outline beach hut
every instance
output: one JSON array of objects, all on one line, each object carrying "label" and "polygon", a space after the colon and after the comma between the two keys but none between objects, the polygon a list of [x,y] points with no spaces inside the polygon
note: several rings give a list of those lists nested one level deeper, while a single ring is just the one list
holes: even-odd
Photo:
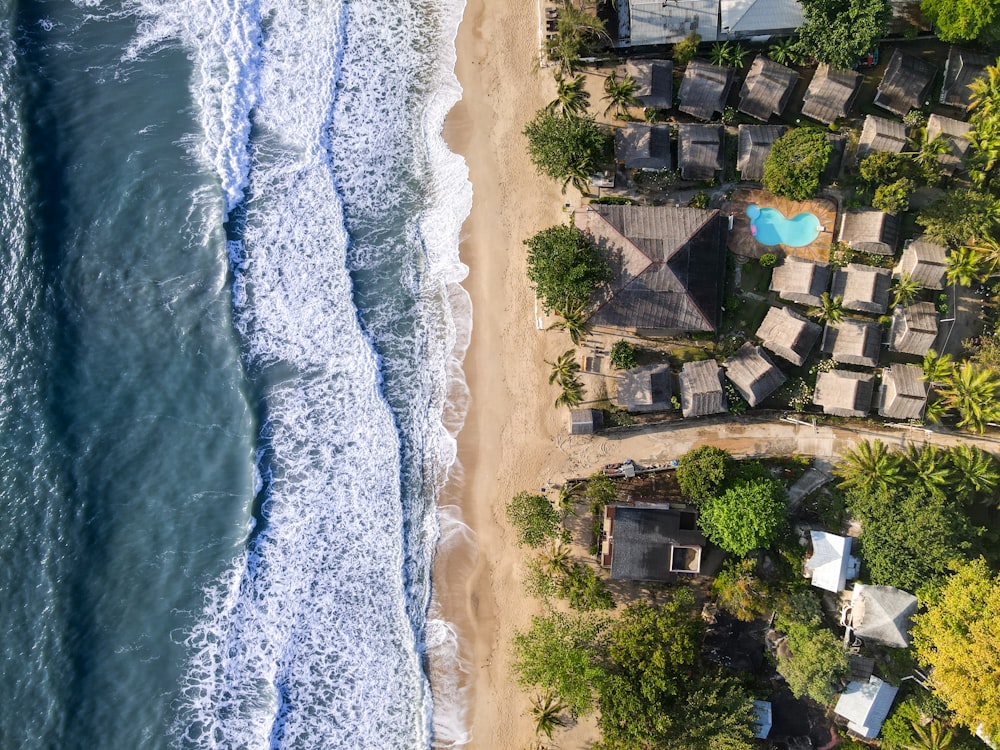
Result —
[{"label": "beach hut", "polygon": [[801,112],[805,116],[825,124],[831,124],[847,115],[853,105],[861,86],[863,74],[852,70],[836,70],[825,64],[820,64],[804,96]]},{"label": "beach hut", "polygon": [[852,249],[867,253],[881,255],[894,255],[898,236],[899,221],[896,216],[876,209],[866,208],[846,211],[842,216],[839,237],[839,241],[849,245]]},{"label": "beach hut", "polygon": [[876,93],[874,104],[890,111],[902,117],[912,109],[920,109],[927,104],[937,72],[937,67],[924,59],[908,54],[897,48],[891,58]]},{"label": "beach hut", "polygon": [[635,81],[636,87],[634,95],[641,107],[661,109],[671,109],[673,105],[673,62],[668,60],[634,60],[626,63],[625,68],[626,74]]},{"label": "beach hut", "polygon": [[672,408],[671,399],[671,373],[669,365],[661,364],[633,368],[626,371],[620,376],[617,383],[616,404],[630,412],[647,412],[668,410]]},{"label": "beach hut", "polygon": [[658,581],[673,581],[679,577],[697,575],[700,571],[705,538],[697,528],[696,521],[697,515],[693,510],[664,507],[643,507],[627,505],[609,505],[605,507],[604,539],[602,562],[605,567],[610,567],[610,578],[617,580]]},{"label": "beach hut", "polygon": [[792,311],[786,307],[770,307],[756,333],[756,337],[761,340],[763,346],[771,352],[796,366],[801,366],[818,340],[822,332],[821,326]]},{"label": "beach hut", "polygon": [[570,411],[570,434],[575,435],[590,435],[601,429],[603,425],[603,413],[599,410],[586,408],[588,409],[575,409]]},{"label": "beach hut", "polygon": [[838,594],[845,589],[847,580],[855,578],[860,571],[860,561],[852,555],[852,538],[833,534],[823,531],[811,530],[810,537],[812,551],[805,563],[805,570],[810,578],[812,586]]},{"label": "beach hut", "polygon": [[858,164],[871,153],[880,152],[900,153],[906,148],[906,130],[903,124],[897,121],[873,115],[867,115],[862,129],[858,144],[856,157]]},{"label": "beach hut", "polygon": [[850,263],[845,267],[834,272],[831,287],[831,296],[842,298],[843,308],[877,315],[885,312],[888,306],[892,272],[888,269],[854,263]]},{"label": "beach hut", "polygon": [[940,290],[944,288],[947,268],[947,252],[945,247],[925,237],[919,237],[905,245],[899,265],[899,271],[909,275],[911,279],[929,289]]},{"label": "beach hut", "polygon": [[865,417],[871,408],[874,391],[874,375],[864,373],[836,369],[818,374],[812,403],[821,407],[826,414],[844,417]]},{"label": "beach hut", "polygon": [[748,342],[743,344],[737,352],[727,359],[724,364],[726,376],[751,407],[758,405],[773,393],[788,379],[773,363],[764,352],[762,348]]},{"label": "beach hut", "polygon": [[840,363],[866,367],[877,367],[881,345],[881,328],[877,323],[851,319],[846,319],[837,324],[829,324],[825,327],[821,350],[830,354],[831,358]]},{"label": "beach hut", "polygon": [[865,739],[873,739],[877,737],[890,710],[898,689],[873,675],[868,682],[851,682],[840,696],[834,710],[836,714],[847,720],[849,731]]},{"label": "beach hut", "polygon": [[889,340],[892,351],[923,357],[932,347],[937,336],[939,316],[934,304],[930,302],[919,302],[904,307],[898,306],[893,310],[893,317]]},{"label": "beach hut", "polygon": [[818,263],[790,256],[772,270],[770,290],[776,292],[780,298],[792,302],[815,307],[821,305],[821,295],[828,289],[831,277],[831,270],[828,264]]},{"label": "beach hut", "polygon": [[949,51],[945,67],[944,80],[940,97],[940,103],[947,105],[967,109],[970,102],[970,92],[968,87],[974,80],[984,77],[986,67],[995,64],[995,58],[983,53],[973,52],[952,46]]},{"label": "beach hut", "polygon": [[797,72],[762,55],[758,54],[751,65],[740,93],[739,111],[766,122],[773,115],[780,116],[786,108],[798,77]]},{"label": "beach hut", "polygon": [[785,126],[775,125],[753,125],[741,124],[738,129],[738,145],[737,168],[742,180],[761,182],[763,175],[765,161],[775,141],[788,130]]},{"label": "beach hut", "polygon": [[931,114],[928,120],[926,128],[926,141],[931,141],[939,137],[943,138],[947,145],[947,152],[937,155],[937,159],[947,174],[951,175],[964,167],[967,153],[971,143],[967,135],[973,130],[970,124],[957,119],[944,117],[936,114]]},{"label": "beach hut", "polygon": [[678,129],[678,164],[682,178],[686,180],[712,180],[723,167],[723,125],[679,124]]},{"label": "beach hut", "polygon": [[727,409],[719,365],[714,359],[695,362],[688,362],[683,365],[679,378],[680,384],[682,413],[685,418],[724,413]]},{"label": "beach hut", "polygon": [[920,419],[927,399],[927,385],[923,378],[923,370],[920,366],[896,363],[883,370],[882,384],[880,389],[878,413],[884,417],[903,420]]},{"label": "beach hut", "polygon": [[615,157],[625,168],[648,170],[666,170],[671,168],[670,137],[670,125],[651,125],[635,123],[619,128],[615,134]]},{"label": "beach hut", "polygon": [[680,111],[702,120],[708,121],[716,114],[724,110],[734,76],[733,68],[716,66],[701,60],[692,60],[687,66],[679,91]]}]

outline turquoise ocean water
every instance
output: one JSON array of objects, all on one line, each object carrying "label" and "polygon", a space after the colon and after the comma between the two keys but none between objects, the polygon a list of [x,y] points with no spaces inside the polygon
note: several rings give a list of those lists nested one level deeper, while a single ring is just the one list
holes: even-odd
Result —
[{"label": "turquoise ocean water", "polygon": [[472,198],[465,167],[439,137],[445,114],[461,93],[451,71],[461,2],[346,0],[0,0],[0,442],[0,598],[3,702],[1,748],[416,748],[464,744],[461,677],[428,680],[427,675],[460,675],[452,629],[434,615],[429,569],[442,524],[435,500],[452,467],[466,400],[460,365],[471,320],[457,240]]}]

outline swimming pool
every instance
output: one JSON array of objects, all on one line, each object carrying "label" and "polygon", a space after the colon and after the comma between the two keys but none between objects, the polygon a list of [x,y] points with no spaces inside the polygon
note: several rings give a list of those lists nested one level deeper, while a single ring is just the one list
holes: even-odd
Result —
[{"label": "swimming pool", "polygon": [[815,240],[821,229],[820,221],[814,214],[806,212],[797,215],[791,219],[786,219],[778,209],[760,207],[752,203],[745,210],[751,221],[751,232],[757,241],[765,245],[775,245],[780,244],[790,247],[802,247]]}]

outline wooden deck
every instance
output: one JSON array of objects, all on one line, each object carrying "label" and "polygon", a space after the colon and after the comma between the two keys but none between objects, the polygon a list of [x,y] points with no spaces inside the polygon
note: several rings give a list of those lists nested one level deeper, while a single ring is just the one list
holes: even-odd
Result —
[{"label": "wooden deck", "polygon": [[[728,237],[729,250],[740,257],[757,258],[768,252],[777,254],[779,259],[789,255],[813,261],[828,262],[831,244],[833,240],[837,216],[836,206],[832,201],[821,198],[799,202],[776,196],[767,191],[759,189],[739,189],[733,193],[727,209],[723,207],[723,213],[733,214],[733,228]],[[761,244],[752,236],[749,218],[746,214],[746,208],[751,204],[778,209],[788,219],[802,212],[812,213],[819,219],[822,230],[814,241],[803,247],[792,248],[781,245],[770,246]]]}]

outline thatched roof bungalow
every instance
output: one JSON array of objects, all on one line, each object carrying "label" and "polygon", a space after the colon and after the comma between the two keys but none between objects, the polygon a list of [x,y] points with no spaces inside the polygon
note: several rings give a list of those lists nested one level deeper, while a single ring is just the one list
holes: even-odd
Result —
[{"label": "thatched roof bungalow", "polygon": [[827,64],[820,64],[804,96],[801,112],[805,116],[825,124],[832,124],[837,120],[846,116],[852,107],[859,91],[863,80],[862,74],[852,70],[845,71],[833,69]]},{"label": "thatched roof bungalow", "polygon": [[671,408],[671,373],[669,365],[661,364],[633,368],[624,372],[617,381],[616,405],[630,412],[642,412],[663,411]]},{"label": "thatched roof bungalow", "polygon": [[966,155],[971,144],[967,136],[973,128],[970,124],[956,119],[944,117],[936,114],[931,114],[928,120],[926,128],[926,139],[931,141],[939,137],[943,138],[947,144],[948,150],[944,153],[937,155],[937,159],[947,174],[951,175],[965,166]]},{"label": "thatched roof bungalow", "polygon": [[905,273],[924,287],[930,289],[940,290],[944,288],[947,268],[947,251],[945,247],[925,237],[920,237],[906,244],[903,251],[899,266],[901,273]]},{"label": "thatched roof bungalow", "polygon": [[939,315],[932,302],[919,302],[905,307],[895,307],[893,314],[892,326],[889,338],[892,351],[924,357],[932,347],[937,336]]},{"label": "thatched roof bungalow", "polygon": [[741,124],[738,129],[738,147],[737,168],[743,180],[761,182],[763,175],[765,161],[775,141],[788,129],[784,126],[778,125],[753,125]]},{"label": "thatched roof bungalow", "polygon": [[752,63],[740,93],[739,111],[766,122],[773,115],[780,116],[786,108],[799,74],[792,69],[771,60],[763,55],[758,54]]},{"label": "thatched roof bungalow", "polygon": [[802,366],[822,332],[822,327],[785,307],[770,307],[756,333],[756,337],[761,340],[763,346],[771,352],[796,366]]},{"label": "thatched roof bungalow", "polygon": [[841,219],[839,241],[849,245],[852,249],[867,253],[882,255],[894,255],[898,236],[899,221],[895,215],[873,209],[867,208],[845,211]]},{"label": "thatched roof bungalow", "polygon": [[773,269],[770,290],[776,292],[781,299],[809,306],[819,306],[821,302],[821,295],[828,289],[831,276],[830,265],[818,263],[790,256]]},{"label": "thatched roof bungalow", "polygon": [[894,419],[919,419],[926,403],[928,389],[923,377],[923,369],[916,365],[896,363],[883,370],[883,378],[880,390],[878,411],[881,416]]},{"label": "thatched roof bungalow", "polygon": [[874,391],[874,375],[843,370],[832,370],[818,374],[812,403],[823,408],[824,413],[843,417],[865,417],[871,408]]},{"label": "thatched roof bungalow", "polygon": [[678,164],[682,178],[688,180],[711,180],[723,167],[723,125],[679,124],[678,129]]},{"label": "thatched roof bungalow", "polygon": [[670,138],[670,126],[663,124],[647,124],[633,123],[618,129],[615,134],[615,159],[630,169],[657,170],[666,170],[671,168]]},{"label": "thatched roof bungalow", "polygon": [[733,68],[716,66],[704,61],[695,59],[688,63],[680,88],[679,95],[680,101],[679,110],[699,119],[709,121],[715,113],[721,113],[724,109],[734,77]]},{"label": "thatched roof bungalow", "polygon": [[888,306],[892,272],[888,269],[854,263],[850,263],[845,267],[834,272],[831,288],[831,296],[842,297],[842,305],[846,309],[875,314],[884,313]]},{"label": "thatched roof bungalow", "polygon": [[694,362],[688,362],[683,365],[679,379],[680,385],[682,413],[685,418],[724,413],[727,409],[719,365],[714,359]]},{"label": "thatched roof bungalow", "polygon": [[983,53],[972,52],[951,46],[945,67],[944,80],[939,100],[943,104],[964,109],[968,108],[970,101],[970,92],[968,87],[974,80],[984,77],[986,67],[995,64],[995,58]]},{"label": "thatched roof bungalow", "polygon": [[788,379],[773,363],[761,348],[748,342],[743,344],[738,351],[724,362],[726,376],[733,384],[750,406],[754,407],[774,393]]},{"label": "thatched roof bungalow", "polygon": [[905,126],[897,121],[872,115],[867,115],[864,122],[857,149],[856,158],[858,163],[871,153],[883,151],[893,153],[901,153],[905,148],[907,143]]},{"label": "thatched roof bungalow", "polygon": [[877,323],[845,318],[839,323],[826,325],[820,350],[828,353],[836,362],[864,367],[877,367],[881,345],[881,328]]},{"label": "thatched roof bungalow", "polygon": [[662,109],[669,109],[673,107],[673,62],[669,60],[634,60],[626,63],[625,68],[626,74],[635,81],[636,85],[634,96],[642,107]]},{"label": "thatched roof bungalow", "polygon": [[905,115],[912,109],[919,109],[927,104],[937,72],[937,67],[924,59],[908,54],[897,48],[890,59],[874,100],[874,104],[901,116]]}]

